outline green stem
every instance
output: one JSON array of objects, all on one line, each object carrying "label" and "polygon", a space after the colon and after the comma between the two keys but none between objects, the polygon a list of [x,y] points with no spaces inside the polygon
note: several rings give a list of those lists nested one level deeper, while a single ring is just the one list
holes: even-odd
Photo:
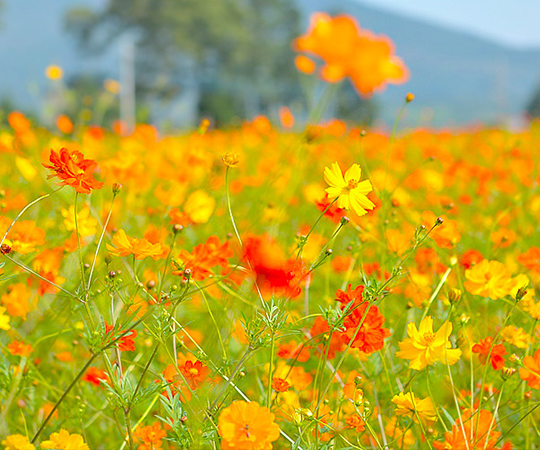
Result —
[{"label": "green stem", "polygon": [[32,439],[31,443],[34,444],[60,405],[65,399],[71,390],[85,373],[99,353],[95,353],[91,357],[75,377],[59,399],[54,406]]}]

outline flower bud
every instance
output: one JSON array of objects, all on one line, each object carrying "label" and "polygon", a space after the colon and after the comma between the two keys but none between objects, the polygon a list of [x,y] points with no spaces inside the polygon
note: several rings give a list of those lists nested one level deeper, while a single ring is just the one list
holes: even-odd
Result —
[{"label": "flower bud", "polygon": [[112,186],[112,191],[115,196],[119,193],[123,186],[119,183],[114,183]]}]

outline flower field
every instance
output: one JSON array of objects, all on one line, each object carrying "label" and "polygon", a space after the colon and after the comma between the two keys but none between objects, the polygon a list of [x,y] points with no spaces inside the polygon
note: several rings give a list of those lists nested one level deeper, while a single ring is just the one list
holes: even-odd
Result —
[{"label": "flower field", "polygon": [[[95,126],[74,126],[66,116],[51,131],[13,111],[8,126],[0,131],[0,350],[0,440],[6,450],[69,449],[366,449],[508,450],[540,448],[540,365],[539,334],[540,304],[534,289],[540,278],[539,195],[540,129],[536,122],[522,132],[487,127],[456,131],[416,129],[390,133],[351,126],[337,120],[295,128],[290,111],[279,125],[262,116],[229,130],[213,129],[206,120],[192,133],[163,135],[150,125],[138,125],[132,133]],[[350,68],[329,49],[322,50],[315,25],[297,46],[326,60],[325,81],[358,76],[365,68]],[[359,92],[405,75],[396,59],[372,84],[363,79]],[[296,63],[308,73],[311,60],[301,59]],[[414,99],[408,95],[403,108]]]}]

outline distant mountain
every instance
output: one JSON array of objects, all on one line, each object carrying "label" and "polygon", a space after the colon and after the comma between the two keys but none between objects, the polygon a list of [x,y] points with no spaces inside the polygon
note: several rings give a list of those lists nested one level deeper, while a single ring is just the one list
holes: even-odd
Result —
[{"label": "distant mountain", "polygon": [[373,8],[352,0],[296,0],[306,18],[314,11],[326,11],[332,13],[344,12],[357,18],[361,26],[380,34],[385,34],[394,41],[397,55],[401,57],[409,68],[411,75],[409,82],[401,86],[390,86],[378,98],[384,107],[383,112],[386,119],[391,120],[407,92],[415,93],[416,99],[410,106],[409,122],[417,124],[420,119],[432,116],[434,125],[470,123],[477,121],[492,122],[504,117],[520,115],[540,80],[540,49],[522,50],[504,46],[467,33],[433,25],[411,18]]},{"label": "distant mountain", "polygon": [[[504,117],[519,116],[540,78],[540,49],[522,50],[491,42],[473,35],[426,23],[422,21],[366,6],[353,0],[296,0],[303,14],[306,29],[310,13],[315,11],[344,12],[357,17],[360,26],[388,36],[394,41],[397,53],[405,61],[411,72],[411,81],[401,86],[390,85],[384,93],[377,95],[384,121],[391,123],[407,92],[413,92],[417,98],[409,107],[405,124],[414,125],[429,123],[438,126],[482,121],[492,122]],[[118,76],[118,52],[113,47],[107,55],[90,58],[79,51],[73,39],[63,29],[63,14],[67,8],[77,6],[100,7],[106,0],[7,0],[1,13],[2,25],[0,29],[0,98],[7,96],[27,108],[42,109],[47,82],[43,74],[46,66],[52,63],[62,65],[68,77],[80,73],[96,73],[115,78]]]}]

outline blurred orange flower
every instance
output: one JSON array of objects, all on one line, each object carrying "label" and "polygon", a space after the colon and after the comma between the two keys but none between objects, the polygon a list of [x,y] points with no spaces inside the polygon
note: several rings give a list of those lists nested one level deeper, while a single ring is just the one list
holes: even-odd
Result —
[{"label": "blurred orange flower", "polygon": [[44,167],[55,172],[47,177],[49,178],[58,177],[61,181],[58,185],[67,185],[73,187],[78,193],[90,194],[92,189],[101,189],[103,183],[94,179],[93,175],[98,167],[96,162],[88,159],[84,159],[84,155],[78,151],[61,148],[58,153],[51,149],[49,160],[51,164],[43,164]]},{"label": "blurred orange flower", "polygon": [[[300,52],[305,52],[320,57],[325,63],[321,70],[321,78],[326,81],[332,83],[340,81],[346,77],[350,77],[351,81],[359,93],[364,96],[371,96],[375,91],[384,89],[387,83],[401,84],[408,79],[408,71],[403,62],[395,56],[392,41],[384,36],[377,36],[368,30],[362,30],[353,17],[346,15],[340,15],[333,17],[325,13],[314,13],[311,17],[309,30],[306,34],[296,39],[293,44],[294,49]],[[297,67],[304,73],[310,73],[312,61],[306,58],[296,62]]]}]

